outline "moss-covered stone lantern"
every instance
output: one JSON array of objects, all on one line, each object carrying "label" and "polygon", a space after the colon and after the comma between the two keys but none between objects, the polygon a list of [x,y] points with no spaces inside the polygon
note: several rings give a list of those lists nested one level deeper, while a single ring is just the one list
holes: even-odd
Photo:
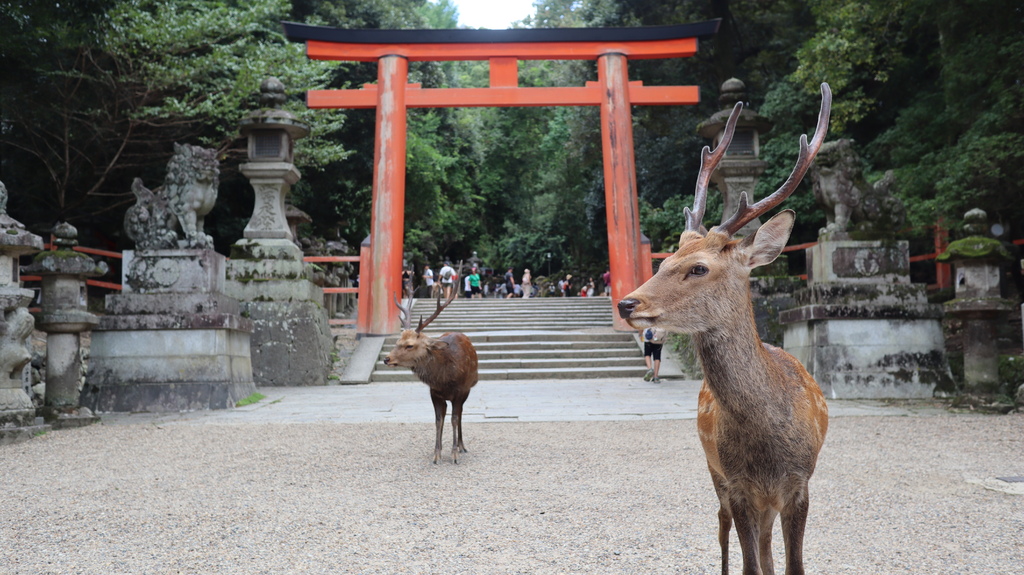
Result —
[{"label": "moss-covered stone lantern", "polygon": [[74,427],[98,421],[86,408],[79,408],[80,384],[82,370],[80,334],[96,326],[99,318],[86,310],[86,278],[105,275],[109,269],[105,262],[96,262],[87,255],[73,250],[77,243],[77,230],[69,223],[58,223],[53,230],[55,250],[40,252],[25,272],[42,277],[41,310],[36,319],[37,328],[47,333],[46,360],[46,380],[44,406],[41,412],[46,421],[55,427]]},{"label": "moss-covered stone lantern", "polygon": [[986,211],[972,208],[964,216],[966,237],[950,243],[946,251],[937,257],[937,261],[952,264],[955,270],[955,298],[945,304],[946,314],[963,322],[965,391],[986,395],[999,393],[1001,384],[998,373],[999,353],[996,343],[998,327],[1005,322],[1013,303],[1001,297],[1001,267],[1013,258],[999,240],[986,235],[989,229]]}]

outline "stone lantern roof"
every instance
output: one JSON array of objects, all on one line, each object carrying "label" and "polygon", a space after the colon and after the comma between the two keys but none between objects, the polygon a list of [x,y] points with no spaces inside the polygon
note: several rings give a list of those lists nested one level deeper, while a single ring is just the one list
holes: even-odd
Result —
[{"label": "stone lantern roof", "polygon": [[[714,114],[707,120],[698,125],[697,131],[700,136],[710,139],[714,139],[723,131],[732,109],[737,102],[746,101],[747,97],[745,85],[742,81],[736,78],[730,78],[723,83],[720,89],[719,102],[723,108]],[[744,128],[752,128],[760,134],[766,134],[772,129],[774,124],[767,118],[750,108],[744,105],[737,123],[737,130]]]},{"label": "stone lantern roof", "polygon": [[306,137],[309,133],[309,126],[299,121],[295,115],[281,108],[286,99],[285,92],[285,87],[281,81],[271,76],[260,83],[260,109],[249,114],[240,123],[240,132],[243,137],[248,137],[250,133],[256,130],[284,130],[294,140]]}]

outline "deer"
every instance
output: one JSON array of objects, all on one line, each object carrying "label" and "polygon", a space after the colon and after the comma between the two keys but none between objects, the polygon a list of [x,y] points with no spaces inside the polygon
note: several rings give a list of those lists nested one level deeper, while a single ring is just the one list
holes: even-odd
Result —
[{"label": "deer", "polygon": [[403,307],[393,294],[394,303],[399,308],[402,319],[403,330],[393,349],[384,359],[385,366],[410,367],[417,378],[429,387],[435,414],[435,446],[433,463],[437,464],[441,457],[443,430],[448,401],[452,406],[451,422],[453,431],[452,462],[457,465],[459,454],[467,452],[463,441],[462,424],[463,406],[473,388],[478,382],[478,362],[476,350],[468,337],[464,333],[448,332],[436,338],[428,337],[423,331],[455,298],[457,291],[453,289],[446,301],[442,305],[440,291],[437,298],[437,307],[431,316],[425,320],[421,316],[417,329],[411,329],[411,298],[408,307]]},{"label": "deer", "polygon": [[663,262],[656,275],[617,303],[619,315],[635,328],[660,327],[670,332],[691,334],[705,376],[698,397],[697,429],[720,506],[718,516],[723,575],[728,575],[729,534],[734,522],[741,549],[744,575],[773,575],[772,532],[776,517],[781,515],[787,575],[804,575],[802,548],[808,510],[808,485],[828,428],[828,407],[816,381],[793,355],[759,340],[749,289],[750,270],[776,260],[789,238],[796,218],[793,210],[783,210],[742,240],[732,238],[744,225],[782,203],[798,186],[825,139],[831,107],[831,89],[822,83],[822,101],[814,135],[808,143],[806,133],[800,137],[798,162],[790,175],[776,192],[750,206],[745,192],[741,194],[736,213],[709,231],[702,225],[709,179],[728,148],[743,104],[735,105],[715,152],[703,148],[693,209],[684,208],[685,228],[680,237],[677,251]]}]

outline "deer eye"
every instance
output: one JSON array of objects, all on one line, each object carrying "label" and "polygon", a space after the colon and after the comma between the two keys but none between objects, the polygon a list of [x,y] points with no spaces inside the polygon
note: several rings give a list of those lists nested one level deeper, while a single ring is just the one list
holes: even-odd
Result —
[{"label": "deer eye", "polygon": [[702,276],[706,275],[709,271],[707,267],[701,264],[697,264],[691,268],[689,275],[698,276]]},{"label": "deer eye", "polygon": [[414,346],[412,345],[407,345],[406,344],[405,349],[410,350],[414,348]]}]

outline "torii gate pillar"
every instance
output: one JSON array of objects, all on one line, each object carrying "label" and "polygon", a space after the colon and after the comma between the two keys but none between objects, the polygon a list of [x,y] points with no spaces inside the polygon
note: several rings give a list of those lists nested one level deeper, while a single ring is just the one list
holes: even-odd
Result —
[{"label": "torii gate pillar", "polygon": [[372,303],[369,330],[370,334],[385,335],[398,331],[400,323],[397,307],[389,304],[394,296],[400,298],[403,293],[401,281],[404,234],[404,221],[407,129],[406,90],[408,71],[408,59],[388,54],[378,61],[378,76],[371,218],[371,254],[370,273],[362,276],[370,281],[369,295]]},{"label": "torii gate pillar", "polygon": [[[643,283],[638,206],[631,107],[628,88],[627,60],[623,54],[606,54],[598,58],[598,80],[603,96],[600,104],[609,259],[609,268],[612,280],[611,293],[612,301],[616,303]],[[623,331],[633,330],[618,314],[613,313],[615,329]]]}]

